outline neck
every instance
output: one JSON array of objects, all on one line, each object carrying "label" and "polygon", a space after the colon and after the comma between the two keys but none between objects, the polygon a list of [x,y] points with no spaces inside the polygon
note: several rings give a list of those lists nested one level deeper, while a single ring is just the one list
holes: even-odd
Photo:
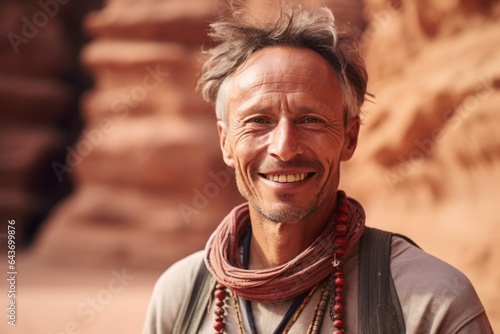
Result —
[{"label": "neck", "polygon": [[250,208],[250,216],[252,228],[252,239],[250,249],[250,254],[249,269],[256,270],[277,267],[290,261],[296,257],[311,245],[323,231],[331,216],[332,212],[335,208],[335,200],[332,207],[312,215],[303,221],[287,223],[282,223],[270,221],[266,219]]}]

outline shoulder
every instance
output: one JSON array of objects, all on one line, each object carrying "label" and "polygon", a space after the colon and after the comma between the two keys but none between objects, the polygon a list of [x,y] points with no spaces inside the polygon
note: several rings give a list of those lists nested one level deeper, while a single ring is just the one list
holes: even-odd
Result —
[{"label": "shoulder", "polygon": [[[155,285],[154,292],[161,292],[163,293],[171,290],[172,286],[179,288],[187,287],[189,289],[191,284],[194,280],[202,261],[204,261],[204,251],[198,251],[178,261],[172,265],[160,276]],[[188,293],[189,291],[183,291]]]},{"label": "shoulder", "polygon": [[152,295],[147,314],[143,334],[163,333],[169,333],[173,327],[178,312],[184,300],[188,298],[197,273],[204,257],[204,251],[200,251],[180,260],[169,267],[158,279],[153,289]]},{"label": "shoulder", "polygon": [[468,278],[456,268],[412,245],[404,239],[395,236],[392,241],[391,262],[391,270],[395,285],[402,308],[408,333],[420,332],[437,333],[456,333],[462,328],[475,319],[484,316],[484,309],[478,297],[476,292]]},{"label": "shoulder", "polygon": [[395,235],[392,240],[391,261],[391,269],[394,280],[400,277],[417,278],[424,283],[427,281],[433,281],[433,284],[443,283],[444,284],[449,284],[444,282],[434,282],[438,278],[445,278],[457,280],[463,283],[468,282],[468,279],[457,269],[443,261],[427,253],[423,250],[413,245],[404,239]]}]

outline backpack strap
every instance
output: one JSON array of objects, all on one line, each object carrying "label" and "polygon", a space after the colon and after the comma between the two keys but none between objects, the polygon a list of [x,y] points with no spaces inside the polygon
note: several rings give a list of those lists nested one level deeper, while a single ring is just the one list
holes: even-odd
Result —
[{"label": "backpack strap", "polygon": [[359,328],[361,333],[365,334],[388,333],[394,334],[401,333],[405,333],[405,327],[403,314],[391,274],[390,267],[391,243],[393,234],[373,228],[366,227],[360,241],[359,270],[358,309]]},{"label": "backpack strap", "polygon": [[192,286],[194,286],[188,299],[186,299],[182,304],[175,322],[172,334],[195,334],[197,333],[207,309],[207,307],[211,293],[210,293],[213,288],[214,282],[211,278],[212,276],[208,270],[203,259],[200,262],[198,271]]}]

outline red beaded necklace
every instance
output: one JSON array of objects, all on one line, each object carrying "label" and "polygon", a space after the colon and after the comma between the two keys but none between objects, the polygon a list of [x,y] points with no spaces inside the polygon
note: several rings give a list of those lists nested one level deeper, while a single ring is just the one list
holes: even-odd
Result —
[{"label": "red beaded necklace", "polygon": [[[347,241],[346,234],[347,236],[348,206],[343,202],[339,202],[335,218],[336,224],[336,236],[334,240],[334,258],[333,265],[335,269],[335,277],[334,284],[335,288],[334,292],[333,321],[333,325],[336,330],[332,334],[339,334],[344,333],[344,329],[345,325],[344,320],[344,309],[345,311],[344,302],[345,302],[344,295],[344,287],[346,283],[345,279],[344,264],[345,264],[344,257],[346,251]],[[345,194],[342,193],[343,200],[346,200]]]},{"label": "red beaded necklace", "polygon": [[[335,227],[336,235],[334,241],[334,259],[332,263],[334,269],[333,278],[333,287],[334,291],[333,304],[330,310],[330,316],[333,322],[334,329],[333,334],[340,334],[344,333],[345,321],[344,313],[345,309],[344,289],[346,282],[344,268],[347,243],[347,237],[349,214],[349,207],[347,204],[347,197],[343,191],[338,191],[338,204],[334,218],[336,226]],[[213,326],[217,334],[226,333],[224,322],[224,316],[225,312],[224,307],[227,295],[225,286],[217,282],[213,295],[216,300],[215,303],[216,308],[215,313],[215,320]],[[322,319],[322,315],[328,303],[325,299],[329,297],[329,293],[322,293],[315,312],[310,328],[315,332],[320,330],[320,324],[316,319]],[[238,323],[239,331],[243,333],[241,323]]]}]

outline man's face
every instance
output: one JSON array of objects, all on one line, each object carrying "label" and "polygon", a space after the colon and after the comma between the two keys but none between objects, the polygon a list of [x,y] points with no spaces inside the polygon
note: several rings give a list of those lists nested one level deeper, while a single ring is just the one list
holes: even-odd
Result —
[{"label": "man's face", "polygon": [[300,221],[309,217],[326,218],[335,207],[336,192],[339,182],[339,162],[350,158],[356,146],[360,118],[355,118],[345,127],[341,88],[335,71],[323,57],[311,50],[300,48],[274,47],[261,50],[252,55],[230,78],[227,101],[226,122],[219,121],[218,126],[224,159],[227,165],[235,169],[238,188],[242,195],[249,201],[250,209],[263,218],[272,221],[286,223]]}]

